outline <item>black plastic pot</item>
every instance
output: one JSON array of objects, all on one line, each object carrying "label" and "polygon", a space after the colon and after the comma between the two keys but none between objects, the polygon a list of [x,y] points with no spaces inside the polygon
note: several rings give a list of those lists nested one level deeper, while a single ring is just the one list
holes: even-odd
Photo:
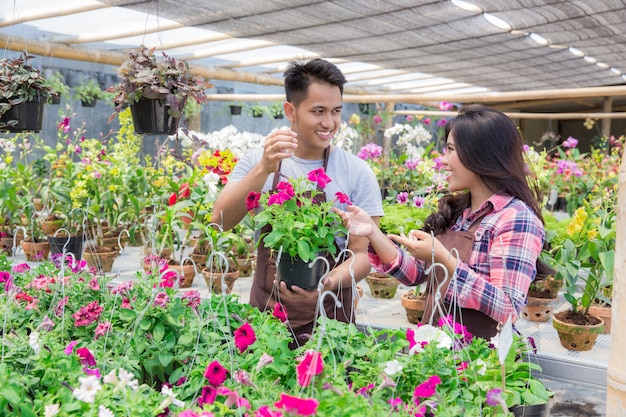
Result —
[{"label": "black plastic pot", "polygon": [[51,255],[64,253],[64,247],[66,253],[71,253],[74,255],[75,259],[79,260],[82,258],[83,248],[83,235],[74,235],[69,237],[65,236],[47,236],[47,239],[50,246],[50,251]]},{"label": "black plastic pot", "polygon": [[544,404],[532,405],[517,405],[513,406],[508,410],[513,413],[515,417],[549,417],[550,413],[553,403],[552,397],[548,402]]},{"label": "black plastic pot", "polygon": [[96,105],[97,99],[93,98],[92,99],[86,100],[81,99],[81,103],[82,107],[94,108]]},{"label": "black plastic pot", "polygon": [[39,132],[42,128],[43,116],[45,101],[39,95],[29,102],[24,102],[13,106],[6,112],[0,116],[0,122],[7,123],[13,120],[18,120],[16,125],[3,127],[2,129],[12,132],[32,131]]},{"label": "black plastic pot", "polygon": [[170,135],[175,133],[178,127],[178,123],[179,119],[171,117],[168,113],[168,107],[157,99],[148,99],[142,98],[137,102],[130,105],[135,131],[139,134],[166,134]]},{"label": "black plastic pot", "polygon": [[240,115],[242,110],[242,106],[236,105],[230,105],[229,107],[231,116],[232,115]]},{"label": "black plastic pot", "polygon": [[305,262],[299,257],[292,258],[289,255],[283,254],[277,266],[277,277],[280,281],[284,281],[291,290],[292,285],[308,290],[312,290],[316,288],[321,278],[325,271],[325,263],[319,260],[312,264]]}]

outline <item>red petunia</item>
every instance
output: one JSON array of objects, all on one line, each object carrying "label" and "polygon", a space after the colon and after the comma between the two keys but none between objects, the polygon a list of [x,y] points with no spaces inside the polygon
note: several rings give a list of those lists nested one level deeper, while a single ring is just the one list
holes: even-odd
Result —
[{"label": "red petunia", "polygon": [[234,335],[235,340],[235,344],[241,354],[251,345],[255,343],[256,339],[256,336],[252,327],[248,323],[244,323],[242,326],[235,330]]},{"label": "red petunia", "polygon": [[178,193],[178,197],[179,199],[188,198],[191,196],[191,191],[188,183],[183,183],[179,188]]},{"label": "red petunia", "polygon": [[274,404],[275,407],[280,408],[284,408],[287,413],[291,413],[302,416],[306,416],[315,415],[319,404],[318,400],[311,398],[301,398],[281,393],[281,397],[279,401]]},{"label": "red petunia", "polygon": [[336,192],[335,195],[336,199],[339,203],[344,204],[352,205],[352,203],[349,198],[348,195],[342,192]]},{"label": "red petunia", "polygon": [[201,391],[201,395],[198,399],[198,406],[202,407],[205,404],[213,404],[216,398],[216,390],[214,387],[210,386],[204,386]]},{"label": "red petunia", "polygon": [[177,195],[176,193],[172,193],[169,198],[168,201],[169,206],[172,206],[176,204],[177,200]]},{"label": "red petunia", "polygon": [[303,388],[309,385],[313,376],[321,374],[323,370],[324,365],[323,360],[320,353],[313,350],[307,350],[304,356],[301,360],[296,369],[298,382]]},{"label": "red petunia", "polygon": [[259,203],[261,195],[259,192],[250,192],[247,197],[245,202],[247,210],[250,211],[252,210],[260,207]]},{"label": "red petunia", "polygon": [[97,364],[95,359],[93,355],[89,350],[88,348],[79,348],[75,351],[80,358],[81,364],[85,366],[96,366]]},{"label": "red petunia", "polygon": [[204,375],[212,386],[217,387],[221,385],[227,378],[228,371],[217,361],[213,361],[213,362],[209,364],[205,370]]}]

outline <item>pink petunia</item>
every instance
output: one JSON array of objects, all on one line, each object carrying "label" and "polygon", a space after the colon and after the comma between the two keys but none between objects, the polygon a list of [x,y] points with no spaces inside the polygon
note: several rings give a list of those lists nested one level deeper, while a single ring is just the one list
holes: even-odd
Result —
[{"label": "pink petunia", "polygon": [[283,417],[282,413],[280,411],[276,411],[272,410],[269,406],[263,405],[265,406],[262,406],[255,412],[253,417]]},{"label": "pink petunia", "polygon": [[291,196],[286,192],[285,191],[281,191],[270,195],[268,199],[267,205],[269,206],[274,205],[281,205],[285,203],[283,202],[290,200]]},{"label": "pink petunia", "polygon": [[298,382],[303,388],[309,385],[314,375],[318,375],[322,372],[324,367],[323,360],[320,353],[313,350],[307,350],[301,360],[296,369]]},{"label": "pink petunia", "polygon": [[223,386],[217,388],[216,393],[218,395],[227,397],[224,403],[227,407],[231,407],[234,405],[236,409],[242,407],[250,410],[251,405],[250,405],[249,401],[242,397],[241,397],[235,392]]},{"label": "pink petunia", "polygon": [[281,393],[281,397],[279,401],[274,404],[275,407],[283,409],[288,413],[296,414],[302,416],[308,416],[316,414],[319,403],[315,398],[301,398],[293,396],[283,393]]},{"label": "pink petunia", "polygon": [[441,383],[441,379],[438,375],[434,375],[429,377],[426,381],[416,387],[414,391],[414,397],[419,398],[426,398],[430,397],[434,395],[436,391],[436,387]]},{"label": "pink petunia", "polygon": [[106,321],[108,322],[99,323],[96,328],[95,331],[95,335],[94,339],[96,340],[100,337],[110,333],[112,326],[111,322]]},{"label": "pink petunia", "polygon": [[79,348],[75,351],[80,358],[81,364],[85,366],[96,366],[97,364],[95,359],[93,355],[89,350],[88,348]]},{"label": "pink petunia", "polygon": [[77,339],[73,341],[71,341],[64,350],[64,353],[68,355],[72,354],[74,350],[74,348],[78,343]]},{"label": "pink petunia", "polygon": [[214,361],[208,365],[204,372],[204,376],[209,382],[212,386],[217,387],[221,385],[227,378],[228,371],[217,361]]},{"label": "pink petunia", "polygon": [[273,310],[273,316],[280,320],[282,322],[286,322],[287,320],[287,312],[283,305],[280,303],[276,302],[274,305]]},{"label": "pink petunia", "polygon": [[13,287],[13,278],[9,272],[4,271],[0,271],[0,283],[4,283],[4,291],[6,292],[10,291]]},{"label": "pink petunia", "polygon": [[254,344],[256,340],[256,336],[254,331],[252,327],[248,323],[244,323],[242,326],[235,330],[234,335],[235,341],[235,345],[242,354],[250,345]]},{"label": "pink petunia", "polygon": [[250,211],[252,210],[260,207],[259,203],[261,194],[258,192],[250,192],[247,197],[245,202],[247,210]]},{"label": "pink petunia", "polygon": [[31,269],[30,266],[26,263],[22,263],[20,264],[14,265],[12,269],[13,272],[22,273],[30,270]]},{"label": "pink petunia", "polygon": [[308,180],[316,183],[319,188],[324,189],[328,183],[332,181],[330,177],[327,176],[323,167],[310,171],[307,176]]},{"label": "pink petunia", "polygon": [[289,183],[290,182],[281,181],[276,186],[277,190],[284,192],[291,198],[295,196],[295,192],[293,184]]},{"label": "pink petunia", "polygon": [[99,306],[97,301],[93,301],[87,305],[82,307],[75,313],[71,316],[76,320],[75,325],[77,327],[86,326],[98,320],[103,310],[102,306]]},{"label": "pink petunia", "polygon": [[336,192],[335,195],[336,199],[339,203],[344,204],[352,205],[352,203],[348,195],[342,192]]},{"label": "pink petunia", "polygon": [[202,389],[200,397],[198,399],[198,404],[201,408],[204,404],[212,404],[215,402],[216,396],[216,389],[212,386],[204,386]]}]

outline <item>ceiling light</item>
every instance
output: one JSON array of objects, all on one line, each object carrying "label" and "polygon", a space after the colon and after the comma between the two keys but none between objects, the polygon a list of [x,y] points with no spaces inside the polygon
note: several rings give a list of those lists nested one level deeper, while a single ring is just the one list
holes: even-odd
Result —
[{"label": "ceiling light", "polygon": [[580,57],[584,57],[584,53],[578,49],[571,47],[568,48],[569,52],[573,54],[575,56]]},{"label": "ceiling light", "polygon": [[598,61],[594,58],[589,56],[585,56],[583,59],[587,62],[593,64],[594,64]]},{"label": "ceiling light", "polygon": [[626,74],[623,74],[622,76],[622,80],[623,78],[626,82]]},{"label": "ceiling light", "polygon": [[598,67],[606,69],[609,68],[609,65],[605,63],[601,62],[599,62],[595,64],[598,66]]},{"label": "ceiling light", "polygon": [[610,68],[610,71],[617,75],[621,75],[622,73],[619,69],[615,68]]},{"label": "ceiling light", "polygon": [[481,13],[483,12],[482,8],[478,6],[468,2],[461,0],[451,0],[451,3],[457,7],[464,10],[477,13]]},{"label": "ceiling light", "polygon": [[535,33],[532,33],[528,36],[535,42],[540,45],[545,46],[549,43],[547,39],[540,35]]},{"label": "ceiling light", "polygon": [[507,31],[511,31],[512,27],[507,22],[500,18],[488,13],[483,13],[483,16],[489,23],[498,28]]}]

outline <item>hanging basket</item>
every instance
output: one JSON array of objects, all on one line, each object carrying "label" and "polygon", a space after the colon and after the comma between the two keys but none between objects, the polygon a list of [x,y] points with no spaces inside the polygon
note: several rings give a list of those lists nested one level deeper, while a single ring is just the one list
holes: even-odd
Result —
[{"label": "hanging basket", "polygon": [[149,135],[154,134],[165,134],[170,135],[175,133],[178,127],[179,119],[171,117],[168,113],[168,107],[157,99],[151,99],[141,98],[139,101],[130,105],[134,126],[136,133]]},{"label": "hanging basket", "polygon": [[20,103],[21,104],[14,105],[0,117],[0,124],[7,124],[11,121],[17,121],[17,124],[10,126],[8,125],[1,128],[10,132],[15,132],[32,131],[37,132],[41,131],[43,122],[43,116],[45,101],[40,96],[36,96],[32,101]]},{"label": "hanging basket", "polygon": [[308,290],[316,289],[325,271],[325,263],[321,261],[311,262],[305,262],[298,256],[292,257],[287,254],[283,254],[279,263],[277,263],[277,277],[280,281],[284,281],[290,290],[293,285]]}]

